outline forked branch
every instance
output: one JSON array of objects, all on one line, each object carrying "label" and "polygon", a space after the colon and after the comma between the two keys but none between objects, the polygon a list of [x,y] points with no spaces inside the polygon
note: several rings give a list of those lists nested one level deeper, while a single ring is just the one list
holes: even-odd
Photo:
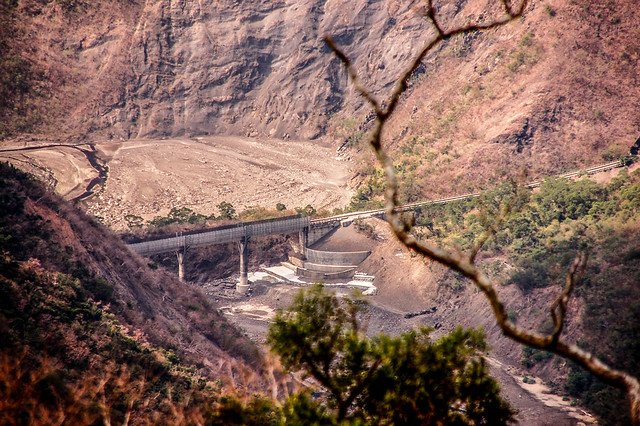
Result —
[{"label": "forked branch", "polygon": [[474,264],[475,256],[491,233],[482,237],[479,243],[468,256],[458,251],[445,250],[427,241],[419,241],[410,233],[412,225],[403,220],[396,210],[398,206],[398,184],[393,165],[393,161],[382,145],[382,132],[389,118],[394,112],[402,95],[407,90],[407,82],[428,53],[441,42],[458,35],[500,27],[522,16],[527,5],[527,0],[523,0],[518,7],[513,7],[510,1],[501,0],[504,13],[503,17],[488,23],[474,23],[459,27],[447,29],[439,20],[433,0],[428,0],[426,16],[435,28],[436,34],[416,56],[398,79],[385,107],[361,81],[351,61],[329,36],[325,37],[325,41],[343,63],[356,89],[372,107],[376,115],[373,127],[368,136],[368,142],[374,150],[378,161],[385,171],[387,186],[385,208],[387,220],[398,239],[408,248],[424,256],[442,264],[460,273],[469,279],[483,292],[490,304],[497,323],[505,336],[527,346],[552,352],[578,364],[600,379],[626,392],[630,402],[631,419],[634,425],[640,425],[640,383],[637,378],[607,365],[592,354],[562,340],[561,335],[564,327],[567,305],[573,290],[584,270],[587,259],[587,254],[580,254],[568,271],[564,288],[562,292],[549,308],[554,327],[552,334],[546,335],[519,327],[508,318],[505,307],[499,298],[492,280]]}]

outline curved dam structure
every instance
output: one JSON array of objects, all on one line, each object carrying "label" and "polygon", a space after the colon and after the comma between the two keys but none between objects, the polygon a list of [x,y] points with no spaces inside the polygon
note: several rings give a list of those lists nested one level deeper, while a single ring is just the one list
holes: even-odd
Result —
[{"label": "curved dam structure", "polygon": [[348,252],[321,251],[307,248],[305,251],[306,259],[303,259],[299,256],[293,255],[289,257],[289,261],[287,266],[293,269],[296,275],[306,279],[316,281],[349,280],[354,277],[357,268],[371,253],[370,251]]},{"label": "curved dam structure", "polygon": [[363,262],[371,253],[370,251],[346,252],[341,252],[323,251],[306,248],[306,259],[309,263],[325,265],[356,266]]}]

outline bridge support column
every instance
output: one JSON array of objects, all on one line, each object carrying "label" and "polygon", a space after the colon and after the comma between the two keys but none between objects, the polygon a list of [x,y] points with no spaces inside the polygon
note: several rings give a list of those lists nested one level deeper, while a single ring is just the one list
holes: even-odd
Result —
[{"label": "bridge support column", "polygon": [[299,247],[302,260],[306,260],[306,250],[308,245],[309,235],[309,227],[305,227],[299,231]]},{"label": "bridge support column", "polygon": [[236,285],[236,289],[237,293],[241,294],[245,294],[249,291],[248,274],[248,263],[249,251],[248,249],[249,239],[245,237],[239,242],[240,262],[240,276],[238,284]]},{"label": "bridge support column", "polygon": [[182,250],[177,250],[176,252],[178,263],[178,275],[179,281],[184,282],[184,257],[186,250],[186,249]]}]

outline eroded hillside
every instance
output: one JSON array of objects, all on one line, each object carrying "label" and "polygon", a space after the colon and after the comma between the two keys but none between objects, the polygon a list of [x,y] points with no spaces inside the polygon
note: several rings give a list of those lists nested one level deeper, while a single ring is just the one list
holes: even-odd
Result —
[{"label": "eroded hillside", "polygon": [[[231,1],[89,2],[39,2],[27,0],[18,2],[13,9],[14,25],[24,30],[14,35],[23,55],[35,69],[45,70],[44,80],[50,83],[42,102],[56,101],[46,109],[50,123],[64,124],[63,134],[126,138],[171,135],[225,134],[312,138],[323,135],[330,115],[342,109],[347,101],[353,106],[360,102],[347,97],[346,74],[320,41],[324,33],[331,33],[341,42],[357,47],[363,58],[371,58],[371,71],[381,88],[389,84],[402,63],[417,46],[416,40],[426,28],[426,24],[409,4],[330,1],[263,1],[247,3]],[[397,47],[392,50],[378,42],[383,38]]]},{"label": "eroded hillside", "polygon": [[[242,3],[227,1],[175,2],[39,2],[24,0],[6,12],[15,28],[12,50],[39,72],[31,77],[47,82],[46,88],[35,91],[48,105],[44,115],[57,124],[65,123],[61,134],[96,134],[126,138],[165,135],[213,134],[262,135],[314,138],[324,134],[333,114],[340,112],[365,114],[337,60],[326,49],[320,39],[328,33],[351,55],[362,76],[380,95],[384,95],[404,65],[432,34],[418,2],[401,2],[287,1]],[[393,136],[404,138],[429,136],[444,143],[454,140],[439,133],[455,133],[455,140],[470,143],[477,140],[522,154],[554,145],[556,150],[545,155],[567,154],[566,147],[579,145],[575,152],[587,156],[637,132],[638,11],[632,1],[619,0],[605,4],[582,4],[564,1],[531,1],[523,20],[501,29],[468,35],[445,44],[428,56],[419,73]],[[496,7],[485,8],[484,2],[442,2],[439,11],[449,25],[500,16]]]},{"label": "eroded hillside", "polygon": [[[364,83],[382,100],[389,93],[396,76],[432,35],[420,2],[311,1],[242,3],[226,1],[174,2],[40,2],[25,0],[3,5],[6,58],[1,67],[10,92],[1,108],[5,117],[3,134],[37,142],[47,139],[56,141],[120,139],[217,134],[303,140],[323,137],[336,148],[347,142],[347,154],[356,160],[356,184],[367,186],[376,175],[362,140],[371,116],[338,62],[321,41],[329,33],[352,59]],[[407,200],[489,187],[507,176],[542,176],[623,155],[637,137],[639,122],[640,13],[632,0],[616,0],[605,4],[558,1],[530,1],[523,18],[502,28],[469,34],[438,45],[427,57],[411,79],[410,87],[389,127],[387,139],[395,153],[402,181],[412,183],[403,190]],[[471,21],[487,22],[501,15],[493,2],[442,1],[437,12],[447,27]],[[364,198],[375,199],[383,190],[374,186]]]},{"label": "eroded hillside", "polygon": [[489,187],[508,176],[529,179],[608,160],[626,154],[638,136],[640,125],[640,75],[638,66],[640,58],[640,12],[633,1],[591,2],[558,1],[536,2],[530,4],[523,19],[494,31],[474,33],[443,43],[440,49],[428,56],[391,125],[387,137],[391,141],[403,180],[411,185],[404,190],[406,198],[457,192]]},{"label": "eroded hillside", "polygon": [[[168,273],[149,269],[144,260],[132,254],[118,238],[75,208],[49,192],[25,174],[3,163],[0,167],[0,195],[3,207],[0,211],[0,250],[3,260],[0,289],[3,295],[0,310],[3,355],[26,353],[28,361],[32,355],[41,360],[48,358],[53,367],[63,366],[76,373],[81,373],[91,366],[105,366],[107,362],[124,363],[134,370],[142,358],[167,370],[162,374],[179,374],[171,366],[188,366],[193,377],[200,376],[239,389],[266,389],[268,381],[264,377],[264,361],[259,350],[226,321],[196,288],[183,285]],[[164,353],[169,359],[157,358],[157,353]]]}]

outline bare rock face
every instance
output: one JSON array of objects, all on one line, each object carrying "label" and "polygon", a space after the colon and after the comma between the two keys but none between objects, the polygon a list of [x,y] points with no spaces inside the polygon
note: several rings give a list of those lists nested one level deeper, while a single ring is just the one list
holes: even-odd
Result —
[{"label": "bare rock face", "polygon": [[421,44],[428,24],[414,8],[397,2],[334,0],[259,0],[247,2],[226,0],[118,2],[64,2],[50,3],[24,0],[15,9],[16,20],[25,30],[17,41],[31,57],[35,68],[47,70],[46,77],[50,82],[47,113],[53,123],[64,122],[63,131],[78,135],[90,133],[119,138],[220,134],[312,139],[322,135],[332,114],[345,108],[353,110],[362,104],[352,91],[343,68],[321,39],[331,34],[350,54],[363,69],[363,77],[373,80],[376,89],[388,88],[402,67]]},{"label": "bare rock face", "polygon": [[[347,88],[346,74],[339,63],[322,43],[322,36],[331,33],[342,46],[354,46],[354,56],[367,56],[367,63],[393,64],[384,73],[378,72],[377,86],[386,87],[398,72],[400,61],[387,59],[407,56],[413,49],[412,40],[426,30],[424,21],[408,7],[397,12],[389,3],[337,0],[272,1],[268,0],[247,2],[233,1],[203,0],[198,2],[176,1],[148,2],[143,9],[131,40],[130,57],[134,74],[133,83],[127,84],[128,98],[123,108],[127,117],[137,117],[136,136],[215,134],[266,135],[282,138],[293,137],[312,139],[322,134],[329,116],[344,107]],[[392,32],[401,42],[393,43],[395,50],[378,42]]]},{"label": "bare rock face", "polygon": [[[65,1],[21,0],[14,6],[3,6],[3,22],[15,26],[11,47],[30,63],[38,80],[30,94],[41,101],[33,103],[45,123],[32,130],[56,140],[81,139],[121,139],[213,135],[314,139],[329,134],[338,144],[355,132],[366,131],[370,110],[356,93],[343,68],[321,39],[330,34],[352,59],[364,84],[383,102],[397,77],[433,34],[420,2],[357,0],[252,0]],[[640,10],[633,0],[585,3],[531,0],[523,18],[505,27],[451,39],[430,52],[410,80],[410,85],[387,129],[386,139],[392,151],[402,148],[413,156],[421,197],[481,188],[501,178],[503,170],[528,169],[537,176],[599,162],[606,153],[625,153],[638,135],[639,113]],[[500,1],[441,0],[436,9],[446,29],[470,22],[488,22],[501,16]],[[439,188],[433,183],[439,179],[450,183]]]}]

